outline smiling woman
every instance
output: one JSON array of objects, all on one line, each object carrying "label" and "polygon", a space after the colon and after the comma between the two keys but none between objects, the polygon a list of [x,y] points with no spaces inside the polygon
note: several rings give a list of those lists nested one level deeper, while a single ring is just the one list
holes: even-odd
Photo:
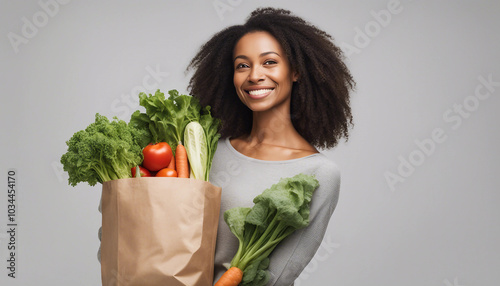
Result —
[{"label": "smiling woman", "polygon": [[188,67],[195,70],[190,82],[190,91],[204,105],[210,105],[214,116],[222,120],[221,139],[214,157],[210,178],[213,183],[222,187],[221,209],[215,258],[215,281],[219,279],[238,248],[238,240],[232,234],[223,220],[223,213],[232,207],[252,207],[254,197],[284,177],[291,177],[299,173],[314,175],[320,183],[312,198],[309,226],[294,233],[281,242],[271,254],[268,270],[269,280],[266,285],[291,285],[311,260],[320,245],[332,214],[337,204],[340,184],[340,173],[338,167],[316,148],[334,147],[342,137],[347,138],[352,119],[349,98],[354,82],[344,62],[340,49],[334,44],[330,35],[283,9],[263,8],[254,11],[243,25],[231,26],[216,34],[201,48]]},{"label": "smiling woman", "polygon": [[352,119],[349,98],[350,92],[354,86],[354,81],[343,60],[342,50],[333,43],[333,38],[324,31],[285,10],[268,8],[254,10],[244,25],[231,26],[217,33],[203,46],[192,60],[188,68],[195,70],[189,85],[191,93],[200,99],[200,103],[210,105],[215,116],[224,120],[221,132],[223,138],[230,136],[234,138],[249,134],[252,128],[253,118],[252,110],[245,106],[236,94],[235,79],[238,73],[235,64],[236,56],[235,47],[244,36],[259,32],[266,32],[278,42],[282,60],[288,61],[291,70],[298,76],[298,80],[293,82],[290,106],[291,120],[295,128],[311,145],[330,148],[335,146],[342,137],[347,138]]}]

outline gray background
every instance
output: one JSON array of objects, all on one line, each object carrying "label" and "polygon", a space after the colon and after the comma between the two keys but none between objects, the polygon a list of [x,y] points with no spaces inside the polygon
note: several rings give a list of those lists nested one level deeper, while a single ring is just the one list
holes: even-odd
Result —
[{"label": "gray background", "polygon": [[[137,107],[136,98],[139,90],[174,89],[185,92],[189,76],[184,69],[201,44],[221,28],[242,22],[255,7],[270,5],[287,8],[330,33],[346,52],[348,63],[358,84],[352,99],[355,124],[350,140],[324,153],[337,162],[342,171],[341,197],[320,250],[301,276],[297,285],[447,285],[499,285],[499,262],[500,220],[498,182],[500,135],[498,129],[500,87],[498,83],[485,88],[480,78],[500,83],[500,17],[500,4],[496,1],[258,1],[229,0],[203,1],[68,1],[45,8],[37,1],[2,1],[0,6],[1,144],[1,181],[5,190],[7,169],[16,168],[18,172],[18,279],[7,278],[6,191],[0,192],[0,285],[100,285],[100,266],[96,259],[97,233],[101,218],[97,210],[101,188],[82,185],[73,188],[67,185],[67,175],[62,172],[59,159],[66,149],[65,141],[92,121],[95,113],[126,119]],[[25,38],[24,42],[14,46],[9,39],[14,34]],[[24,18],[35,26],[36,31],[25,28]],[[160,70],[156,78],[151,77],[151,70]],[[399,181],[388,181],[387,176],[399,177]],[[489,98],[477,99],[489,91]]]}]

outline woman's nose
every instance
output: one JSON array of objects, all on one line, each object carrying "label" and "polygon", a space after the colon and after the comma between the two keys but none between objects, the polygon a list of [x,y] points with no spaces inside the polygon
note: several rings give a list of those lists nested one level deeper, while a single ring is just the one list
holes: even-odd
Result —
[{"label": "woman's nose", "polygon": [[265,76],[263,72],[261,71],[259,67],[256,67],[251,69],[248,80],[251,82],[256,82],[254,83],[264,80]]}]

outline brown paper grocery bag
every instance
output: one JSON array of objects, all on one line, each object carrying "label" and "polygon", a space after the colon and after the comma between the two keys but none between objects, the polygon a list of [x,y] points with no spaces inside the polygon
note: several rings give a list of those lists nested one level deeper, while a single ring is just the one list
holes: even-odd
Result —
[{"label": "brown paper grocery bag", "polygon": [[221,188],[204,181],[193,179],[148,177],[113,180],[104,183],[102,193],[102,230],[101,253],[101,272],[103,286],[139,286],[212,285],[215,245],[219,217]]}]

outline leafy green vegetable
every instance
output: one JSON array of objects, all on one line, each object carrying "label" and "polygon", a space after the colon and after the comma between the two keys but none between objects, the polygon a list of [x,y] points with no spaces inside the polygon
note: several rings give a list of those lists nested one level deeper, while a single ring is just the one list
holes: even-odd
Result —
[{"label": "leafy green vegetable", "polygon": [[129,124],[137,128],[148,130],[151,143],[167,142],[174,151],[179,141],[184,143],[184,129],[189,122],[195,121],[200,122],[203,114],[203,121],[206,125],[211,126],[215,123],[217,131],[218,129],[219,121],[211,117],[209,106],[202,108],[198,100],[194,97],[187,95],[180,95],[177,90],[172,90],[168,91],[169,96],[168,100],[163,93],[157,90],[154,95],[142,93],[139,94],[139,102],[141,106],[145,107],[147,113],[142,113],[138,110],[132,114]]},{"label": "leafy green vegetable", "polygon": [[93,187],[97,182],[102,183],[106,181],[131,177],[130,169],[134,166],[139,165],[142,161],[142,149],[148,142],[148,134],[144,131],[128,126],[126,122],[119,120],[115,117],[111,122],[104,116],[96,114],[94,123],[92,123],[85,129],[77,132],[66,142],[68,149],[66,153],[62,155],[61,160],[64,169],[69,175],[69,184],[75,186],[80,182],[86,182]]},{"label": "leafy green vegetable", "polygon": [[227,210],[224,214],[224,219],[231,231],[239,239],[239,248],[231,263],[231,267],[238,267],[244,272],[242,285],[250,285],[254,286],[265,285],[270,278],[266,270],[269,264],[269,256],[279,242],[298,229],[306,227],[309,223],[310,204],[313,193],[320,184],[312,175],[299,174],[290,178],[284,178],[256,197],[252,208],[239,207]]},{"label": "leafy green vegetable", "polygon": [[[147,113],[142,113],[138,110],[132,114],[131,119],[129,124],[135,128],[147,130],[150,143],[167,142],[171,147],[174,153],[179,142],[186,143],[184,138],[186,126],[191,122],[199,122],[204,132],[206,143],[206,155],[197,154],[203,157],[198,161],[203,161],[203,168],[197,168],[205,174],[196,176],[196,178],[208,181],[208,175],[210,171],[213,158],[220,136],[219,132],[220,120],[212,117],[209,106],[202,107],[197,98],[187,95],[180,95],[177,90],[170,90],[168,99],[160,90],[157,90],[154,95],[147,95],[144,93],[139,94],[139,102],[141,106],[145,107]],[[199,160],[192,157],[188,159],[192,162]],[[189,150],[186,145],[186,150],[189,155]],[[196,148],[201,148],[201,145]],[[190,152],[194,155],[196,153]]]},{"label": "leafy green vegetable", "polygon": [[203,128],[205,132],[205,136],[207,141],[208,147],[207,157],[206,176],[205,180],[208,181],[214,155],[217,148],[218,141],[222,135],[219,133],[220,125],[220,120],[212,117],[210,111],[210,106],[206,106],[203,113],[200,118],[200,123]]}]

